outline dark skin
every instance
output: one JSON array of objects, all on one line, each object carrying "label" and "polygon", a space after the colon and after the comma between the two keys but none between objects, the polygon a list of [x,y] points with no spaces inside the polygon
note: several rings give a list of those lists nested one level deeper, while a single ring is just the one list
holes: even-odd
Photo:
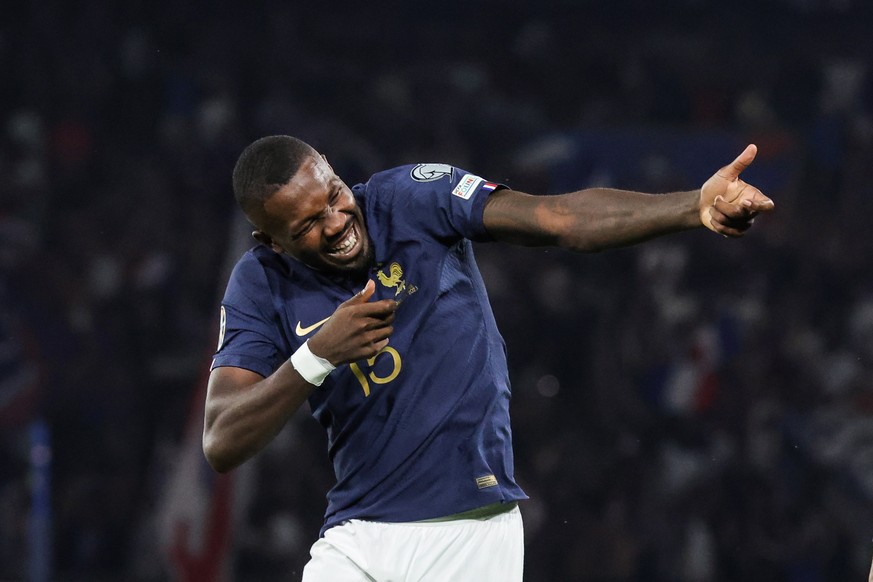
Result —
[{"label": "dark skin", "polygon": [[[758,149],[751,144],[732,162],[715,173],[699,190],[659,195],[595,188],[557,196],[534,196],[511,190],[494,191],[485,205],[483,220],[487,231],[497,240],[525,246],[555,246],[584,253],[634,244],[665,234],[703,226],[726,237],[742,237],[759,213],[773,210],[773,202],[738,176],[753,160]],[[303,164],[293,178],[267,201],[262,212],[248,218],[260,228],[252,234],[259,242],[319,270],[344,273],[356,278],[367,272],[373,257],[363,218],[350,190],[335,174],[325,159],[315,154]],[[264,448],[315,389],[287,361],[268,377],[241,368],[218,367],[210,375],[206,403],[203,445],[207,460],[219,473],[231,470]],[[392,300],[371,301],[376,286],[370,279],[361,291],[342,304],[309,340],[310,351],[337,366],[373,357],[389,343],[397,303]]]}]

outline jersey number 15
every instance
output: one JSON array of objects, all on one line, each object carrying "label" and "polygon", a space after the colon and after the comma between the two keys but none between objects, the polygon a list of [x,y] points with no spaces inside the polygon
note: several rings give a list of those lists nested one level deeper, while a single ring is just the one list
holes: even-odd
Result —
[{"label": "jersey number 15", "polygon": [[[381,385],[386,384],[394,380],[400,373],[402,366],[402,361],[400,355],[397,350],[389,346],[385,346],[374,356],[366,360],[366,364],[370,368],[369,372],[365,374],[364,370],[357,363],[353,362],[349,364],[352,371],[362,387],[365,397],[370,396],[370,382]],[[378,376],[372,369],[378,358],[386,354],[392,359],[393,368],[387,376]]]}]

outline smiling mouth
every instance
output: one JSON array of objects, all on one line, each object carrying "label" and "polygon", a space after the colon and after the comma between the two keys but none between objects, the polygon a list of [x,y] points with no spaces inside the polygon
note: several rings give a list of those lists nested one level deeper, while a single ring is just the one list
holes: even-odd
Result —
[{"label": "smiling mouth", "polygon": [[346,231],[338,242],[328,250],[328,254],[336,258],[348,258],[355,253],[354,252],[358,246],[359,236],[358,230],[353,222],[352,224]]}]

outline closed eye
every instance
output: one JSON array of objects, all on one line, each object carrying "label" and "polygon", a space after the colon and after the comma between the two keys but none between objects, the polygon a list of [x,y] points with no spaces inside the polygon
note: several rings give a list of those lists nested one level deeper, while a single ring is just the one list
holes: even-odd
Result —
[{"label": "closed eye", "polygon": [[306,235],[314,226],[317,221],[316,219],[312,219],[307,221],[300,230],[291,235],[293,239],[298,239]]},{"label": "closed eye", "polygon": [[[320,215],[313,217],[305,222],[297,232],[291,235],[294,240],[301,238],[307,234],[323,216],[325,213],[321,213]],[[341,194],[341,190],[339,187],[332,191],[328,200],[328,206],[332,208],[339,200]]]}]

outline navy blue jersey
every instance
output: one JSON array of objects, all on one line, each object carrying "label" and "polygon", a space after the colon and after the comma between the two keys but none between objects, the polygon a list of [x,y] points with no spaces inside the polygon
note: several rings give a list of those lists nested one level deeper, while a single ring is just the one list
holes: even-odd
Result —
[{"label": "navy blue jersey", "polygon": [[[471,240],[489,240],[482,218],[485,201],[497,185],[445,164],[419,164],[381,172],[352,189],[363,214],[376,255],[370,276],[376,283],[375,300],[393,297],[399,301],[389,345],[373,358],[339,366],[308,399],[313,415],[328,433],[328,451],[338,482],[329,492],[324,530],[351,518],[390,522],[411,521],[445,516],[490,504],[527,498],[514,480],[509,411],[510,390],[505,351],[472,250]],[[243,256],[233,271],[222,305],[223,337],[212,366],[236,366],[269,376],[345,301],[362,288],[363,283],[321,273],[264,246],[257,246]]]}]

